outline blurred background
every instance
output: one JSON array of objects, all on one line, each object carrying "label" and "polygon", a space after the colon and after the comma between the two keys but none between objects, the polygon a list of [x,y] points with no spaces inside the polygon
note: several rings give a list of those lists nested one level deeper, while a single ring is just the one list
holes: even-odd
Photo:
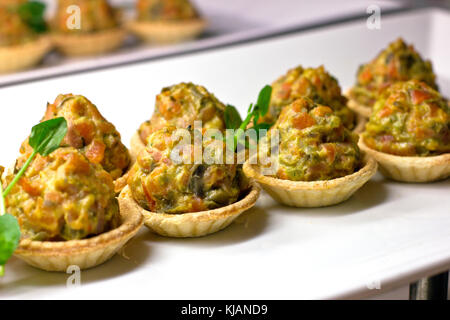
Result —
[{"label": "blurred background", "polygon": [[[196,7],[201,18],[207,21],[206,27],[193,39],[187,39],[168,44],[142,41],[130,31],[117,48],[104,53],[81,57],[64,54],[54,48],[49,49],[38,61],[31,66],[18,70],[0,71],[0,86],[4,86],[73,72],[103,68],[133,62],[158,58],[166,56],[207,49],[295,31],[303,30],[352,18],[366,16],[368,6],[373,5],[378,6],[383,14],[397,11],[430,6],[436,6],[445,7],[450,5],[450,0],[379,0],[375,1],[353,0],[317,0],[313,1],[305,0],[266,0],[262,1],[254,0],[191,0],[192,4]],[[119,9],[125,24],[136,19],[136,0],[109,0],[112,6]],[[44,16],[48,22],[54,17],[57,10],[58,0],[38,0],[46,4]],[[49,30],[51,35],[55,30]]]}]

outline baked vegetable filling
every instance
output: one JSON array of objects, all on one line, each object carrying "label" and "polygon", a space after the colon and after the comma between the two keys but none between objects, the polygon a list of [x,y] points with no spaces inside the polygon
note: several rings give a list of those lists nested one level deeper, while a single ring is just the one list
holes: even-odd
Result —
[{"label": "baked vegetable filling", "polygon": [[5,46],[9,46],[20,45],[33,40],[36,38],[36,35],[33,31],[21,18],[17,11],[17,8],[13,6],[8,6],[4,4],[0,4],[0,47]]},{"label": "baked vegetable filling", "polygon": [[433,71],[431,62],[423,60],[419,53],[415,49],[412,45],[407,44],[400,38],[392,43],[369,63],[361,65],[357,73],[357,78],[356,83],[351,91],[352,98],[361,104],[367,106],[373,106],[379,95],[391,85],[396,82],[401,81],[406,81],[414,79],[427,83],[431,88],[438,89],[435,80],[436,77]]},{"label": "baked vegetable filling", "polygon": [[201,121],[203,129],[212,129],[225,130],[226,128],[224,117],[225,105],[203,87],[192,83],[182,83],[162,89],[161,93],[156,98],[155,110],[151,119],[140,126],[139,133],[143,143],[151,133],[167,126],[174,126],[185,129],[190,126],[194,127],[194,121]]},{"label": "baked vegetable filling", "polygon": [[191,4],[189,0],[138,0],[137,5],[138,15],[138,19],[142,21],[174,21],[194,19],[199,16],[195,7]]},{"label": "baked vegetable filling", "polygon": [[260,141],[260,152],[264,152],[261,156],[265,156],[266,145],[270,145],[273,130],[278,130],[279,136],[279,146],[275,146],[277,154],[271,150],[272,157],[276,163],[276,178],[295,181],[309,181],[328,180],[345,176],[353,173],[360,169],[361,157],[357,144],[358,136],[345,127],[342,120],[330,107],[318,104],[308,98],[301,98],[284,107],[275,125],[270,130],[266,138]]},{"label": "baked vegetable filling", "polygon": [[366,130],[363,134],[363,138],[366,145],[375,150],[399,156],[431,156],[450,152],[450,108],[447,101],[435,90],[423,82],[413,80],[406,82],[399,82],[388,89],[375,104],[373,114],[366,126]]},{"label": "baked vegetable filling", "polygon": [[[216,139],[206,139],[205,133],[197,132],[197,134],[203,135],[201,144],[194,143],[194,131],[189,129],[190,134],[188,140],[175,135],[177,128],[172,126],[158,130],[150,135],[145,151],[140,154],[135,164],[130,171],[128,181],[133,197],[141,207],[149,211],[176,214],[214,209],[231,204],[237,201],[241,191],[245,189],[245,182],[236,161],[234,151],[231,161],[226,161],[226,151],[224,141]],[[201,146],[201,152],[210,154],[215,160],[209,162],[201,160],[197,165],[195,152],[199,151],[198,146]],[[173,154],[179,155],[183,161],[174,160]]]},{"label": "baked vegetable filling", "polygon": [[[53,104],[48,104],[46,112],[43,121],[59,117],[64,117],[68,124],[68,131],[62,143],[62,146],[70,146],[76,148],[89,159],[89,161],[95,164],[99,164],[116,179],[123,175],[129,166],[130,162],[130,157],[127,148],[122,144],[120,135],[112,123],[108,122],[100,113],[95,105],[90,102],[87,98],[79,95],[66,94],[58,96]],[[21,152],[24,155],[29,155],[32,151],[27,139],[22,145]]]},{"label": "baked vegetable filling", "polygon": [[326,105],[333,109],[342,120],[345,126],[351,129],[355,126],[355,115],[350,109],[346,107],[347,99],[341,94],[341,90],[337,80],[325,70],[323,66],[316,68],[304,68],[300,66],[292,69],[275,81],[272,85],[273,91],[270,105],[269,112],[263,120],[269,123],[275,123],[283,108],[301,97],[307,97],[320,104]]},{"label": "baked vegetable filling", "polygon": [[[65,147],[57,150],[45,157],[38,155],[17,184],[13,188],[5,200],[7,211],[17,218],[21,227],[23,238],[44,241],[50,241],[80,239],[105,232],[118,226],[120,222],[118,203],[115,197],[113,182],[112,178],[100,165],[94,164],[75,148]],[[7,184],[12,180],[12,176],[7,176],[6,180]]]}]

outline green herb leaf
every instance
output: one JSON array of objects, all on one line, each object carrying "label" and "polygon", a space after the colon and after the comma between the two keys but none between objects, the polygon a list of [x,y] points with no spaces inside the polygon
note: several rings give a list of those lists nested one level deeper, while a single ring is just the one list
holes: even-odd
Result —
[{"label": "green herb leaf", "polygon": [[258,131],[261,130],[269,130],[270,128],[273,124],[265,123],[258,123],[255,127],[254,125],[254,129]]},{"label": "green herb leaf", "polygon": [[225,109],[225,113],[224,113],[226,128],[229,129],[235,129],[239,128],[242,123],[242,119],[238,111],[235,107],[231,105],[227,105]]},{"label": "green herb leaf", "polygon": [[38,33],[44,33],[47,29],[47,25],[44,16],[46,5],[38,1],[30,1],[22,4],[18,9],[18,13],[22,20],[33,30]]},{"label": "green herb leaf", "polygon": [[34,151],[44,156],[48,155],[60,147],[60,145],[65,136],[67,132],[67,123],[65,119],[61,117],[53,119],[40,123],[32,128],[32,131],[29,139],[29,143],[31,147],[33,147]]},{"label": "green herb leaf", "polygon": [[18,223],[15,217],[9,214],[5,214],[0,217],[0,265],[3,266],[13,254],[19,243],[20,237],[20,228]]},{"label": "green herb leaf", "polygon": [[34,148],[33,152],[19,171],[8,186],[3,193],[3,197],[6,197],[14,186],[20,179],[27,169],[36,155],[38,153],[45,157],[57,149],[58,149],[67,132],[67,122],[63,117],[49,120],[38,124],[33,127],[29,139],[29,145]]},{"label": "green herb leaf", "polygon": [[[238,144],[246,145],[244,138],[244,130],[246,130],[249,123],[253,121],[253,129],[259,131],[259,129],[269,129],[271,125],[266,123],[258,124],[259,119],[263,117],[268,112],[272,93],[272,86],[267,85],[259,92],[258,100],[256,104],[250,104],[248,109],[246,118],[242,121],[240,116],[235,107],[228,105],[225,111],[225,120],[227,129],[235,129],[234,142],[234,147],[236,148]],[[236,113],[239,117],[239,120],[237,120]],[[260,138],[258,133],[257,138],[258,140]]]},{"label": "green herb leaf", "polygon": [[262,117],[267,114],[268,111],[272,93],[272,87],[268,85],[266,85],[260,92],[258,98],[257,103],[259,114]]}]

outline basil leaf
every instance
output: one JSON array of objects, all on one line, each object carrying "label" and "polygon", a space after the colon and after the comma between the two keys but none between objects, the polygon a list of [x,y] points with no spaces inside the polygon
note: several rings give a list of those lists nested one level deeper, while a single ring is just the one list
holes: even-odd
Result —
[{"label": "basil leaf", "polygon": [[0,265],[4,265],[12,255],[17,247],[19,243],[20,237],[20,228],[18,222],[15,217],[9,214],[5,214],[0,217]]},{"label": "basil leaf", "polygon": [[224,113],[226,128],[229,129],[235,129],[239,128],[242,123],[242,119],[239,113],[235,107],[231,105],[227,105],[225,109],[225,115]]},{"label": "basil leaf", "polygon": [[44,33],[47,29],[47,25],[44,16],[46,5],[38,1],[30,1],[22,4],[18,9],[18,13],[23,22],[27,24],[33,30],[38,33]]},{"label": "basil leaf", "polygon": [[272,87],[268,85],[266,85],[260,92],[258,97],[257,104],[260,116],[262,117],[267,114],[268,111],[272,93]]},{"label": "basil leaf", "polygon": [[38,124],[33,127],[29,140],[30,147],[33,147],[34,151],[44,156],[48,155],[60,147],[60,145],[65,136],[67,132],[67,123],[65,119],[61,117],[49,120]]}]

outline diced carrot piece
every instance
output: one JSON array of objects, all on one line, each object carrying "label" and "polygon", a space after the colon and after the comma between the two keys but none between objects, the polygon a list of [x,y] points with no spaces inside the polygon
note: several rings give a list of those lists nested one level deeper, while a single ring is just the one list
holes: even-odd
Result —
[{"label": "diced carrot piece", "polygon": [[83,138],[86,144],[90,143],[94,137],[94,125],[90,122],[82,122],[73,125],[73,129]]},{"label": "diced carrot piece", "polygon": [[428,93],[428,92],[420,90],[413,90],[410,92],[412,101],[415,104],[419,104],[428,99],[431,98],[431,94]]},{"label": "diced carrot piece", "polygon": [[329,163],[330,163],[334,162],[336,155],[336,147],[334,145],[328,144],[324,144],[323,146],[327,152],[327,158]]},{"label": "diced carrot piece", "polygon": [[283,83],[281,87],[281,89],[278,93],[278,97],[281,99],[288,99],[291,93],[291,84],[289,83]]},{"label": "diced carrot piece", "polygon": [[34,183],[32,182],[28,179],[24,177],[22,177],[19,181],[19,185],[22,187],[25,192],[32,196],[39,196],[41,193],[41,187],[38,183]]},{"label": "diced carrot piece", "polygon": [[322,117],[327,114],[331,114],[333,112],[332,109],[326,106],[318,106],[312,110],[312,112],[315,116]]},{"label": "diced carrot piece", "polygon": [[301,130],[305,128],[309,127],[315,124],[315,120],[309,115],[306,113],[302,113],[293,118],[293,124],[294,128]]},{"label": "diced carrot piece", "polygon": [[167,103],[160,103],[158,108],[161,113],[165,119],[169,120],[178,115],[181,110],[181,106],[179,103],[170,101],[165,102]]},{"label": "diced carrot piece", "polygon": [[393,111],[392,110],[392,109],[387,106],[386,106],[378,113],[379,117],[383,118],[391,115]]},{"label": "diced carrot piece", "polygon": [[359,77],[362,82],[368,82],[372,79],[372,75],[370,69],[367,68],[365,69],[360,73]]},{"label": "diced carrot piece", "polygon": [[90,166],[88,161],[83,157],[80,155],[72,153],[71,152],[68,156],[67,161],[67,171],[82,174],[89,174],[90,170]]},{"label": "diced carrot piece", "polygon": [[106,148],[105,144],[103,142],[96,140],[94,140],[88,147],[88,148],[86,152],[86,156],[90,161],[94,163],[99,164],[103,161],[104,157],[105,148]]}]

